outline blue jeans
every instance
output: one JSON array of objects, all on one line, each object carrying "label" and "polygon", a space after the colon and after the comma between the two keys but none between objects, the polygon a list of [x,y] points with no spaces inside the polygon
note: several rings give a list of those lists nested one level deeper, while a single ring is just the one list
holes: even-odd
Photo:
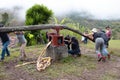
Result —
[{"label": "blue jeans", "polygon": [[78,49],[76,50],[68,50],[68,53],[72,55],[75,55],[80,54],[80,50]]},{"label": "blue jeans", "polygon": [[9,52],[8,48],[7,48],[10,43],[10,41],[5,41],[7,42],[3,43],[2,53],[1,54],[1,59],[3,60],[5,56],[5,52],[7,55],[8,56],[10,56],[10,52]]},{"label": "blue jeans", "polygon": [[103,56],[107,56],[108,54],[108,50],[107,50],[105,45],[104,45],[101,51],[101,52]]},{"label": "blue jeans", "polygon": [[105,46],[104,41],[102,38],[97,38],[95,42],[96,53],[99,54],[99,53],[104,56],[107,56],[108,54],[108,52]]}]

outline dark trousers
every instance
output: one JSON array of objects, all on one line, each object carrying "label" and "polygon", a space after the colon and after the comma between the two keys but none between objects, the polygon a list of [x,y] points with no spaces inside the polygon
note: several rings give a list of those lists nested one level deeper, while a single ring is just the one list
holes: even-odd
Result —
[{"label": "dark trousers", "polygon": [[10,41],[5,41],[7,42],[3,43],[3,46],[1,56],[2,61],[3,60],[5,56],[5,52],[6,53],[8,57],[10,54],[9,50],[7,49],[9,48],[7,48],[10,43]]},{"label": "dark trousers", "polygon": [[76,50],[68,50],[68,53],[72,55],[76,55],[80,54],[80,50],[78,49]]}]

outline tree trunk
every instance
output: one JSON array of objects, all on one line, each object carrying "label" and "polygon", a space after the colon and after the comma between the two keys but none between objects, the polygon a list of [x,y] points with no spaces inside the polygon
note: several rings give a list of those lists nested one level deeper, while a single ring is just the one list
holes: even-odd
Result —
[{"label": "tree trunk", "polygon": [[78,30],[73,29],[63,25],[59,25],[47,24],[46,25],[44,24],[42,25],[35,25],[27,26],[23,26],[19,27],[21,26],[13,27],[0,27],[0,32],[8,32],[21,31],[27,31],[31,30],[29,31],[34,30],[38,30],[51,29],[55,29],[57,30],[60,29],[58,30],[62,29],[66,29],[76,33],[82,36],[87,37],[89,40],[94,41],[92,39],[88,37],[83,34]]}]

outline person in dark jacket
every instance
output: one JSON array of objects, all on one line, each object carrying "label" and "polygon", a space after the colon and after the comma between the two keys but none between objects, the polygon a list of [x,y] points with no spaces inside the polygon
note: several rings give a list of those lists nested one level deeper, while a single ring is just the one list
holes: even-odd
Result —
[{"label": "person in dark jacket", "polygon": [[67,46],[68,50],[70,50],[70,43],[69,42],[71,38],[68,34],[64,39],[64,42]]},{"label": "person in dark jacket", "polygon": [[98,57],[98,61],[102,61],[101,60],[105,61],[106,60],[106,56],[108,56],[109,59],[110,57],[110,56],[106,48],[106,44],[108,40],[106,34],[100,31],[99,31],[95,28],[92,29],[92,34],[87,35],[87,36],[91,36],[92,35],[93,42],[95,42],[95,50]]},{"label": "person in dark jacket", "polygon": [[[7,55],[8,56],[10,56],[10,53],[8,49],[8,45],[10,44],[10,40],[6,32],[0,32],[0,36],[2,43],[2,47],[3,45],[2,49],[0,61],[3,61],[5,56],[5,52]],[[0,27],[3,27],[3,25],[0,25]]]},{"label": "person in dark jacket", "polygon": [[68,52],[68,53],[74,56],[81,56],[81,53],[79,43],[77,39],[75,38],[77,37],[72,37],[70,41],[71,47],[70,51],[69,49]]}]

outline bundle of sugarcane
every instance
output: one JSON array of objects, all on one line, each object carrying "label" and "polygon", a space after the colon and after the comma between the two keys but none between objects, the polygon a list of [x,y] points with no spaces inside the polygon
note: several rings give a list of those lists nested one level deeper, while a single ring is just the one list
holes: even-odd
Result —
[{"label": "bundle of sugarcane", "polygon": [[47,48],[51,43],[50,41],[45,48],[43,50],[39,56],[37,60],[37,64],[35,65],[37,65],[37,69],[38,71],[42,71],[43,70],[51,64],[51,57],[43,57],[45,52]]}]

